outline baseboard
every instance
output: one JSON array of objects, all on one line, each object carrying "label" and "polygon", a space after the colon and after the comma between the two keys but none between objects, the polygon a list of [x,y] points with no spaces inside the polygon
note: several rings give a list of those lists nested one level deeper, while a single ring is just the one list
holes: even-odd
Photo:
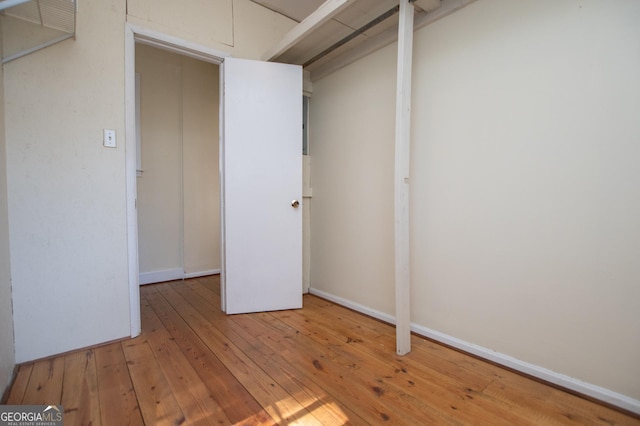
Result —
[{"label": "baseboard", "polygon": [[162,282],[183,279],[184,275],[184,270],[181,268],[177,268],[175,269],[171,269],[149,272],[139,274],[139,284],[142,285]]},{"label": "baseboard", "polygon": [[395,325],[395,317],[385,313],[367,307],[347,299],[309,287],[309,293],[356,311],[390,324]]},{"label": "baseboard", "polygon": [[199,272],[188,273],[184,273],[184,279],[196,278],[206,276],[213,275],[217,275],[221,273],[221,269],[210,269],[212,270],[208,270]]},{"label": "baseboard", "polygon": [[[434,330],[412,323],[411,330],[417,334],[442,343],[468,353],[553,384],[614,406],[635,414],[640,414],[640,401],[599,386],[591,384],[515,358]],[[395,324],[395,317],[343,298],[310,287],[309,293],[390,324]]]},{"label": "baseboard", "polygon": [[176,280],[194,278],[211,275],[220,274],[220,269],[214,269],[205,271],[189,273],[185,273],[182,268],[177,268],[173,269],[169,269],[165,270],[142,273],[139,274],[139,284],[142,285],[157,283]]}]

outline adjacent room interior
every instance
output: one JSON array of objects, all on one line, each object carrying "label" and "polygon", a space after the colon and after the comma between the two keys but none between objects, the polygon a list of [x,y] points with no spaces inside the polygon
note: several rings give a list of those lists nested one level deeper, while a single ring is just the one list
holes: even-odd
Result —
[{"label": "adjacent room interior", "polygon": [[136,75],[140,95],[136,102],[140,109],[140,135],[139,164],[137,168],[139,271],[141,284],[146,284],[220,273],[220,235],[219,124],[219,69],[216,65],[144,45],[138,45],[136,49]]}]

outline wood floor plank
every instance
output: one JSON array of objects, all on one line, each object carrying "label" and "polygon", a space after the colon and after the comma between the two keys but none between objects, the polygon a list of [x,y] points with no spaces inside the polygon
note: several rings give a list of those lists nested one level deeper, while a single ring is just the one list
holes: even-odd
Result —
[{"label": "wood floor plank", "polygon": [[[370,333],[354,322],[336,320],[328,324],[320,312],[312,311],[295,310],[275,312],[272,315],[291,327],[320,342],[324,342],[338,349],[344,348],[355,351],[390,364],[394,369],[417,369],[421,374],[433,375],[446,381],[447,386],[452,385],[456,387],[479,389],[485,388],[495,377],[462,367],[453,362],[425,354],[419,357],[421,361],[428,360],[428,363],[413,361],[418,357],[414,355],[402,357],[395,355],[395,349],[386,344],[380,344],[382,337],[377,333]],[[394,330],[390,328],[386,340],[390,342],[395,341],[393,334]],[[321,335],[324,340],[318,340]],[[414,336],[414,340],[419,339]]]},{"label": "wood floor plank", "polygon": [[494,382],[484,390],[485,394],[490,395],[501,401],[508,403],[513,411],[537,419],[539,423],[551,424],[592,425],[622,425],[631,424],[628,416],[607,407],[598,406],[587,400],[521,376],[509,376],[511,377]]},{"label": "wood floor plank", "polygon": [[181,348],[186,357],[209,390],[212,396],[223,409],[226,415],[233,424],[261,424],[270,425],[276,423],[222,363],[199,338],[189,326],[162,296],[156,288],[145,289],[144,295],[172,337]]},{"label": "wood floor plank", "polygon": [[[341,316],[332,317],[331,326],[325,326],[326,319],[318,310],[308,314],[301,310],[275,312],[268,314],[259,314],[262,322],[269,323],[276,328],[275,335],[285,335],[293,330],[314,340],[319,346],[310,351],[315,354],[320,353],[325,348],[336,353],[333,357],[325,353],[324,358],[331,360],[341,356],[343,367],[358,366],[359,383],[366,384],[365,391],[374,388],[393,396],[394,391],[397,399],[404,395],[402,403],[411,403],[414,411],[432,414],[436,412],[446,416],[452,411],[456,412],[455,419],[468,422],[478,419],[490,419],[493,424],[534,424],[525,418],[514,415],[505,404],[498,405],[492,400],[489,404],[483,403],[482,398],[488,398],[480,393],[494,378],[475,374],[471,371],[459,368],[452,364],[441,366],[440,370],[449,368],[455,373],[453,377],[438,370],[432,370],[419,363],[411,363],[411,356],[397,357],[392,345],[380,348],[379,339],[384,336],[394,343],[393,328],[383,324],[374,324],[374,328],[360,327],[358,321],[346,328],[345,321],[340,322]],[[217,303],[211,292],[201,288],[202,282],[193,282],[188,286],[209,303]],[[270,315],[287,324],[288,328],[277,327],[275,322],[270,319]],[[435,417],[430,419],[421,418],[421,420],[442,421],[442,418]],[[355,326],[358,333],[352,333],[351,326]],[[362,320],[363,316],[353,315],[355,319]],[[333,375],[347,374],[342,371]]]},{"label": "wood floor plank", "polygon": [[103,346],[95,348],[95,355],[99,393],[98,397],[101,410],[101,422],[103,426],[127,426],[140,426],[144,424],[123,351],[121,342]]},{"label": "wood floor plank", "polygon": [[95,361],[94,351],[90,349],[85,351],[79,351],[70,353],[65,356],[65,365],[62,392],[62,398],[61,402],[64,410],[64,421],[68,424],[101,426],[101,416],[98,391],[96,366]]},{"label": "wood floor plank", "polygon": [[38,405],[57,405],[61,403],[61,399],[64,369],[64,356],[52,358],[34,362],[28,385],[21,404]]},{"label": "wood floor plank", "polygon": [[[363,335],[378,335],[377,343],[382,348],[395,351],[395,330],[393,326],[371,318],[333,303],[312,295],[305,295],[305,304],[316,309],[310,309],[312,316],[318,314],[331,318],[331,325],[338,323],[350,326],[355,336]],[[436,357],[459,367],[494,379],[504,375],[515,374],[492,363],[487,362],[456,350],[434,342],[428,339],[413,335],[412,340],[412,352],[431,358]]]},{"label": "wood floor plank", "polygon": [[[246,329],[255,342],[262,342],[265,346],[274,351],[279,352],[279,356],[302,373],[306,379],[312,381],[326,389],[328,393],[334,395],[339,394],[342,401],[354,410],[357,415],[369,423],[376,423],[382,421],[388,421],[395,424],[418,424],[424,421],[438,422],[443,423],[447,421],[436,413],[421,413],[417,418],[408,412],[404,412],[402,418],[398,418],[398,412],[393,410],[386,400],[393,398],[401,406],[406,403],[398,394],[389,392],[383,397],[375,390],[382,389],[378,383],[366,383],[360,380],[353,380],[352,372],[361,367],[347,362],[339,363],[332,359],[331,353],[322,347],[316,347],[317,352],[296,342],[297,347],[292,346],[296,336],[295,332],[286,335],[282,335],[273,332],[258,322],[251,322],[252,315],[235,315],[227,318]],[[202,314],[211,311],[211,304],[203,299],[193,298],[189,300]]]},{"label": "wood floor plank", "polygon": [[[321,343],[327,344],[335,351],[354,351],[369,359],[373,371],[383,376],[387,380],[422,398],[428,398],[428,391],[437,392],[439,388],[443,390],[439,409],[447,411],[447,408],[458,411],[456,417],[462,419],[466,411],[472,419],[490,416],[504,422],[524,424],[529,422],[526,418],[515,416],[506,404],[502,404],[481,392],[490,383],[501,376],[484,372],[480,373],[440,357],[434,356],[427,352],[419,353],[414,351],[403,357],[397,356],[391,348],[395,343],[393,327],[389,327],[387,333],[380,334],[380,329],[372,331],[360,326],[362,319],[368,319],[360,315],[354,315],[349,319],[339,314],[328,323],[319,311],[313,310],[276,311],[271,314],[287,324]],[[379,343],[383,338],[389,342],[386,346]],[[412,335],[412,340],[418,341],[423,339]]]},{"label": "wood floor plank", "polygon": [[482,401],[484,396],[481,392],[491,381],[491,377],[484,377],[456,368],[452,365],[448,366],[455,374],[451,375],[414,361],[415,355],[409,354],[401,358],[388,349],[378,350],[375,339],[369,339],[365,336],[350,339],[338,332],[336,327],[328,327],[319,321],[308,321],[300,311],[282,311],[269,314],[320,344],[324,344],[334,352],[344,357],[348,354],[355,355],[355,362],[359,365],[365,365],[365,369],[359,370],[360,374],[367,374],[369,382],[383,383],[389,386],[394,386],[399,393],[405,392],[414,398],[413,405],[416,410],[431,411],[436,410],[450,417],[455,411],[455,418],[464,422],[479,421],[488,421],[493,424],[535,424],[524,417],[514,415],[506,405],[495,404],[495,401]]},{"label": "wood floor plank", "polygon": [[[344,424],[349,423],[356,424],[365,422],[341,401],[332,398],[320,387],[311,381],[303,380],[304,375],[283,359],[275,352],[261,345],[256,345],[256,340],[239,327],[232,326],[231,328],[242,338],[234,340],[234,344],[238,347],[276,381],[281,384],[288,393],[295,396],[296,400],[306,407],[314,407],[314,415],[324,424]],[[204,305],[204,301],[199,298],[200,294],[195,292],[195,288],[187,285],[183,288],[172,288],[187,300]],[[211,315],[210,322],[215,325],[224,322],[229,322],[229,318],[218,312]],[[214,305],[209,305],[211,309]]]},{"label": "wood floor plank", "polygon": [[148,330],[147,340],[185,417],[186,423],[202,425],[231,424],[231,422],[218,402],[211,396],[210,392],[186,358],[176,343],[151,307],[143,293],[142,298],[142,318]]},{"label": "wood floor plank", "polygon": [[8,405],[21,405],[25,394],[33,368],[33,363],[27,363],[29,364],[24,364],[18,367],[17,374],[8,396],[6,403]]},{"label": "wood floor plank", "polygon": [[215,285],[212,281],[202,280],[184,280],[185,287],[189,288],[201,296],[205,300],[210,303],[214,306],[220,307],[220,293],[212,290],[212,287],[219,287],[219,285]]},{"label": "wood floor plank", "polygon": [[177,425],[185,422],[185,418],[160,367],[157,362],[145,337],[141,336],[137,339],[123,344],[124,353],[142,416],[145,424],[154,425]]},{"label": "wood floor plank", "polygon": [[264,314],[259,322],[253,316],[234,316],[233,320],[266,345],[273,349],[281,348],[280,353],[288,362],[300,370],[306,372],[308,378],[327,390],[334,397],[340,397],[353,407],[357,414],[371,424],[383,420],[392,424],[424,424],[429,423],[454,424],[458,423],[440,411],[421,406],[414,396],[395,387],[383,376],[371,371],[366,362],[354,355],[342,356],[336,353],[330,348],[312,341],[294,330],[289,331],[273,328],[274,324],[267,320],[268,314]]},{"label": "wood floor plank", "polygon": [[292,396],[287,393],[283,388],[261,369],[243,352],[234,345],[232,340],[209,323],[205,316],[198,312],[179,295],[166,286],[159,286],[164,295],[164,291],[168,292],[166,298],[171,300],[174,307],[198,334],[203,341],[262,406],[269,413],[271,417],[279,423],[321,424],[321,422]]},{"label": "wood floor plank", "polygon": [[[213,275],[205,277],[201,277],[193,281],[193,284],[203,285],[203,287],[209,292],[213,293],[219,301],[220,295],[220,274],[216,275]],[[191,280],[185,280],[185,284],[189,285]]]},{"label": "wood floor plank", "polygon": [[315,416],[324,424],[370,424],[353,410],[349,400],[345,398],[335,398],[327,390],[309,378],[308,370],[303,371],[288,362],[286,358],[281,356],[271,357],[262,355],[271,353],[271,349],[248,345],[244,350],[249,355],[266,371],[305,407],[313,410]]}]

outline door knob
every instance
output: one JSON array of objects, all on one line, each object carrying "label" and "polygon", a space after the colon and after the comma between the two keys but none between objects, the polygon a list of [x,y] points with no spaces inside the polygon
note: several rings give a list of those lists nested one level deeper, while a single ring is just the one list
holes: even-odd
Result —
[{"label": "door knob", "polygon": [[291,206],[294,208],[298,208],[300,204],[298,200],[294,200],[291,202]]}]

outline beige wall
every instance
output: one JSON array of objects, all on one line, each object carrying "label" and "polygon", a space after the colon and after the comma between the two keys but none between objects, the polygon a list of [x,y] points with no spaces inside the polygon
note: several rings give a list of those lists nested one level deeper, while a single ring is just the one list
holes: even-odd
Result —
[{"label": "beige wall", "polygon": [[138,208],[140,272],[145,273],[176,269],[184,270],[187,274],[220,269],[218,138],[219,71],[217,66],[139,44],[136,48],[136,71],[140,74],[141,94],[142,173],[138,180]]},{"label": "beige wall", "polygon": [[[128,336],[130,327],[126,208],[125,156],[124,29],[127,21],[225,51],[240,57],[257,58],[295,23],[246,0],[233,0],[233,15],[230,19],[224,2],[199,1],[195,11],[215,5],[209,24],[205,25],[184,8],[170,9],[175,2],[154,2],[153,16],[126,16],[127,5],[130,11],[146,4],[122,0],[80,1],[77,17],[77,39],[66,41],[9,63],[4,67],[8,203],[17,362],[23,362],[78,348]],[[211,24],[219,16],[232,20],[232,46],[227,35],[214,35],[215,42],[207,38],[213,32]],[[102,132],[104,128],[117,130],[118,148],[102,147]],[[156,13],[172,15],[174,19],[168,23]]]},{"label": "beige wall", "polygon": [[184,98],[183,141],[184,224],[184,269],[187,274],[217,270],[221,268],[220,203],[219,147],[219,67],[205,62],[183,58],[183,94]]},{"label": "beige wall", "polygon": [[128,22],[139,23],[168,34],[178,29],[183,39],[195,40],[204,45],[211,46],[215,45],[232,46],[234,38],[233,29],[233,0],[199,0],[191,1],[187,4],[170,0],[129,0],[127,4]]},{"label": "beige wall", "polygon": [[394,277],[393,192],[394,116],[395,72],[392,49],[388,49],[382,54],[371,55],[333,75],[314,83],[314,90],[310,105],[311,183],[313,194],[311,205],[311,236],[310,286],[385,312],[394,312],[394,289],[392,285]]},{"label": "beige wall", "polygon": [[[640,298],[640,227],[640,168],[637,164],[640,153],[640,79],[640,3],[633,1],[583,2],[481,0],[415,33],[411,180],[412,318],[413,323],[640,400],[640,320],[637,303]],[[395,44],[314,83],[311,129],[313,142],[311,287],[393,315],[393,245],[392,186],[395,71]]]},{"label": "beige wall", "polygon": [[140,273],[182,268],[182,218],[183,214],[182,201],[182,114],[181,61],[179,56],[145,46],[137,45],[136,50],[136,70],[140,75],[140,117],[142,146],[141,155],[143,174],[137,178],[138,198],[138,219],[139,267]]},{"label": "beige wall", "polygon": [[9,232],[7,202],[6,162],[4,96],[4,74],[3,69],[0,65],[0,395],[4,392],[5,387],[11,379],[15,362],[15,354],[12,301],[9,242]]}]

